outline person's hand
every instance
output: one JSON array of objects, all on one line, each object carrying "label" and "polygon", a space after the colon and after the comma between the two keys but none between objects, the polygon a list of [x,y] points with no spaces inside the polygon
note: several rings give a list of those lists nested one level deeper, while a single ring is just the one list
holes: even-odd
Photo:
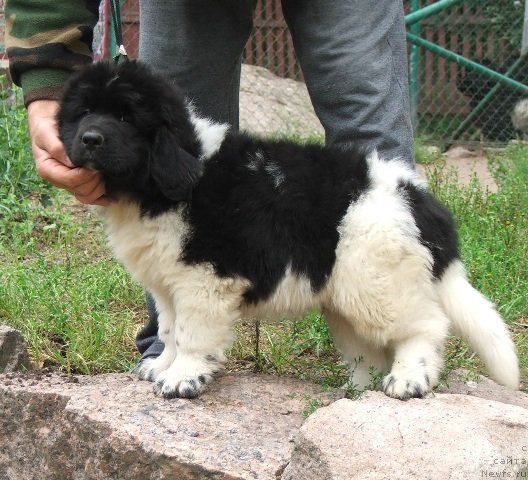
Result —
[{"label": "person's hand", "polygon": [[68,158],[63,145],[59,138],[55,116],[58,110],[59,102],[51,100],[36,100],[28,105],[28,118],[29,132],[31,137],[33,154],[37,171],[40,176],[54,185],[71,192],[81,203],[106,206],[112,202],[105,195],[105,186],[101,173],[90,169],[75,167]]}]

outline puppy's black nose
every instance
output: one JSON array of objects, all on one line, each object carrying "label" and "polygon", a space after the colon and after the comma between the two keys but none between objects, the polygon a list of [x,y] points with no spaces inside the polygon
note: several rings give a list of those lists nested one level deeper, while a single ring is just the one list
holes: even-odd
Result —
[{"label": "puppy's black nose", "polygon": [[104,143],[104,136],[100,133],[96,131],[92,130],[87,130],[89,131],[84,132],[81,138],[82,143],[86,148],[90,150],[94,150],[99,147]]}]

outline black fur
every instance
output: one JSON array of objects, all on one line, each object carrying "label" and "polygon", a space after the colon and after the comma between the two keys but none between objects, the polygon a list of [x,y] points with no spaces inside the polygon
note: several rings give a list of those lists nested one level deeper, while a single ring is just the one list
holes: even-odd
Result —
[{"label": "black fur", "polygon": [[433,274],[435,278],[440,278],[442,274],[449,264],[459,256],[458,247],[458,241],[454,222],[451,213],[440,202],[427,192],[425,192],[408,183],[402,183],[399,190],[405,195],[412,210],[413,216],[420,232],[420,239],[423,245],[429,249],[433,257]]},{"label": "black fur", "polygon": [[[116,198],[125,195],[141,203],[144,210],[154,214],[173,207],[188,197],[193,186],[201,175],[201,165],[197,159],[200,147],[185,109],[184,97],[177,87],[164,80],[153,77],[149,69],[138,62],[125,62],[117,68],[111,64],[102,62],[92,66],[73,78],[65,90],[57,118],[60,134],[69,157],[75,165],[92,167],[103,171],[108,196]],[[94,152],[83,148],[83,134],[87,131],[103,133],[104,142]]]},{"label": "black fur", "polygon": [[[104,175],[108,195],[115,198],[125,196],[139,203],[144,215],[155,216],[182,205],[191,231],[184,246],[183,260],[190,264],[210,262],[219,276],[248,278],[252,285],[244,295],[249,304],[265,299],[272,293],[288,268],[309,278],[314,292],[324,286],[335,262],[335,251],[339,236],[338,227],[350,203],[356,201],[369,187],[366,155],[352,146],[345,149],[327,148],[314,145],[302,146],[283,141],[267,141],[236,132],[228,133],[219,150],[203,163],[198,158],[203,152],[186,108],[184,96],[175,86],[139,63],[127,62],[118,67],[108,64],[95,65],[73,79],[65,92],[58,118],[61,137],[74,164],[100,169]],[[457,255],[456,237],[450,215],[429,193],[410,184],[402,184],[401,189],[408,199],[421,234],[421,241],[431,250],[434,260],[433,273],[437,278]],[[83,133],[94,130],[105,138],[99,147],[83,145]],[[281,174],[272,176],[273,168]]]},{"label": "black fur", "polygon": [[[249,279],[254,287],[245,294],[246,301],[255,302],[270,295],[290,264],[293,272],[306,275],[316,291],[323,287],[333,267],[338,236],[337,227],[348,206],[367,186],[367,172],[364,157],[354,150],[344,152],[315,146],[302,147],[285,142],[267,142],[236,133],[226,139],[217,155],[209,160],[203,176],[193,193],[193,201],[189,204],[188,219],[194,231],[183,252],[185,260],[192,263],[211,262],[222,276],[241,276]],[[274,179],[264,170],[270,161],[279,166],[284,179],[279,188],[275,188]],[[248,158],[256,163],[256,171],[247,168]],[[258,154],[264,159],[258,163]]]}]

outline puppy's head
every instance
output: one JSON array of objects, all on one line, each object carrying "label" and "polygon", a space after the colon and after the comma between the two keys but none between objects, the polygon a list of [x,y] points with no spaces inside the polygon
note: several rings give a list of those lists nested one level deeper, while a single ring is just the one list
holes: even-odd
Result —
[{"label": "puppy's head", "polygon": [[175,201],[184,200],[200,177],[202,168],[198,159],[199,145],[185,103],[184,97],[174,85],[139,62],[131,61],[116,66],[105,62],[94,64],[73,77],[66,86],[57,118],[60,136],[69,157],[74,165],[99,170],[104,176],[108,195],[116,197],[126,195],[133,198],[146,195],[162,196]]}]

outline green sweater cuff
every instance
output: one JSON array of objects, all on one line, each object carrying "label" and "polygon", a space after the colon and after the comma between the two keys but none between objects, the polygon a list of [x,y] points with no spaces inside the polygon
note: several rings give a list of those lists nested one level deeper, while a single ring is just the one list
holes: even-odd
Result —
[{"label": "green sweater cuff", "polygon": [[26,106],[34,100],[60,100],[64,85],[73,73],[66,70],[58,69],[34,68],[21,74],[20,84],[22,88],[24,96],[24,102]]}]

